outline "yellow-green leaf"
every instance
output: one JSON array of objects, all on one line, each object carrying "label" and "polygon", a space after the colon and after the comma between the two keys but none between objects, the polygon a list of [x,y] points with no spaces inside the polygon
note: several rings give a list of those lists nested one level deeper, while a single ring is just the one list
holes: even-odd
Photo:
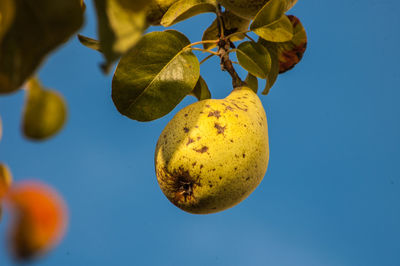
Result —
[{"label": "yellow-green leaf", "polygon": [[257,77],[256,77],[250,73],[249,72],[245,80],[245,82],[256,94],[258,91],[258,81]]},{"label": "yellow-green leaf", "polygon": [[34,140],[44,140],[58,133],[65,123],[67,114],[67,110],[65,102],[61,95],[57,92],[43,88],[37,79],[30,79],[27,85],[27,94],[23,119],[23,125],[22,127],[24,135],[28,138]]},{"label": "yellow-green leaf", "polygon": [[179,22],[202,13],[211,12],[216,12],[217,4],[216,0],[180,0],[172,5],[164,15],[161,21],[161,26],[168,27]]},{"label": "yellow-green leaf", "polygon": [[266,85],[262,94],[267,95],[272,87],[275,83],[277,79],[279,72],[279,63],[278,54],[277,43],[269,42],[268,42],[262,39],[259,39],[258,43],[259,43],[265,47],[269,52],[271,59],[271,68],[267,76],[266,83]]},{"label": "yellow-green leaf", "polygon": [[2,39],[2,38],[8,30],[14,19],[15,13],[15,0],[1,0],[0,3],[0,44]]},{"label": "yellow-green leaf", "polygon": [[150,121],[162,117],[168,113],[187,95],[193,90],[199,78],[200,72],[200,66],[197,58],[188,48],[184,49],[190,42],[181,32],[171,31],[153,32],[147,34],[126,54],[121,58],[113,78],[112,87],[112,97],[115,105],[120,113],[132,119],[140,121]]},{"label": "yellow-green leaf", "polygon": [[199,101],[212,98],[211,97],[211,93],[209,89],[207,84],[204,79],[200,76],[193,90],[190,94],[191,95],[197,98]]},{"label": "yellow-green leaf", "polygon": [[307,36],[304,28],[299,19],[295,16],[289,15],[288,17],[293,25],[294,31],[294,37],[289,42],[280,43],[277,45],[278,49],[279,65],[279,73],[283,73],[293,68],[302,58],[307,46]]},{"label": "yellow-green leaf", "polygon": [[89,48],[97,51],[101,52],[101,45],[99,41],[82,35],[78,34],[78,39],[80,42],[80,43]]},{"label": "yellow-green leaf", "polygon": [[[256,15],[262,8],[262,7],[270,2],[270,0],[218,0],[218,2],[222,4],[226,9],[233,12],[237,15],[243,18],[249,19],[249,20],[253,19]],[[298,0],[283,0],[285,7],[284,12],[288,11],[288,10],[294,6],[297,1]]]},{"label": "yellow-green leaf", "polygon": [[163,16],[173,4],[179,1],[180,0],[150,0],[149,3],[149,8],[147,9],[146,16],[147,23],[151,25],[158,26],[160,25],[161,20]]},{"label": "yellow-green leaf", "polygon": [[[240,17],[229,11],[223,12],[221,17],[224,23],[225,28],[226,32],[225,31],[225,36],[238,32],[245,32],[248,28],[251,21]],[[219,35],[218,22],[216,18],[209,27],[204,31],[203,35],[202,40],[218,40],[220,36]],[[245,34],[238,34],[229,39],[233,42],[241,40],[245,38]],[[211,49],[217,46],[216,44],[206,43],[203,45],[205,49]]]},{"label": "yellow-green leaf", "polygon": [[146,8],[138,9],[130,9],[120,0],[95,0],[95,4],[97,12],[98,26],[98,30],[100,46],[106,60],[105,64],[103,66],[103,71],[108,72],[111,65],[122,55],[134,46],[140,39],[146,27]]},{"label": "yellow-green leaf", "polygon": [[291,40],[293,37],[293,28],[291,23],[289,19],[283,14],[286,10],[287,6],[286,0],[271,0],[261,9],[254,19],[253,23],[250,25],[250,29],[262,38],[268,41],[277,42],[285,42]]},{"label": "yellow-green leaf", "polygon": [[15,4],[15,17],[7,32],[0,43],[0,93],[9,93],[14,91],[21,87],[24,82],[33,74],[47,54],[68,40],[81,26],[83,22],[83,8],[80,0],[14,0]]},{"label": "yellow-green leaf", "polygon": [[267,49],[260,44],[253,42],[248,41],[240,44],[237,49],[237,57],[239,61],[239,64],[253,75],[257,77],[265,79],[271,67],[271,59]]}]

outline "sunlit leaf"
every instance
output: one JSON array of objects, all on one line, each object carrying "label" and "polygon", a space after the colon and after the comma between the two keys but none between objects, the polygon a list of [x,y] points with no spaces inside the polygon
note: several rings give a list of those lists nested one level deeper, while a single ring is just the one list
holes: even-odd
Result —
[{"label": "sunlit leaf", "polygon": [[28,88],[23,119],[23,132],[26,137],[33,140],[44,140],[54,135],[61,130],[66,120],[67,112],[65,103],[61,95],[57,92],[42,88],[41,85],[37,79],[31,79],[28,83]]},{"label": "sunlit leaf", "polygon": [[293,28],[291,23],[289,19],[284,14],[287,8],[287,4],[285,0],[271,0],[262,8],[255,18],[253,22],[250,26],[250,29],[262,38],[268,41],[277,42],[285,42],[291,40],[293,37]]},{"label": "sunlit leaf", "polygon": [[12,23],[14,19],[15,13],[15,0],[1,0],[0,3],[0,44],[2,39],[2,38],[8,30]]},{"label": "sunlit leaf", "polygon": [[11,172],[6,164],[0,162],[0,200],[3,198],[9,189],[12,183],[12,176]]},{"label": "sunlit leaf", "polygon": [[149,121],[162,117],[168,113],[187,95],[193,90],[199,78],[199,63],[197,57],[188,49],[183,48],[191,43],[183,34],[176,31],[166,31],[162,32],[153,32],[145,35],[137,44],[137,45],[121,58],[115,73],[112,84],[112,97],[115,105],[120,113],[132,119],[140,121]]},{"label": "sunlit leaf", "polygon": [[277,44],[278,51],[279,61],[279,73],[283,73],[293,68],[302,58],[307,46],[307,36],[304,28],[299,19],[295,16],[289,15],[288,17],[293,25],[294,31],[294,36],[292,40],[287,42]]},{"label": "sunlit leaf", "polygon": [[[238,32],[244,32],[248,29],[250,22],[249,20],[241,18],[237,16],[230,11],[223,12],[221,17],[223,20],[226,31],[225,36]],[[218,40],[220,36],[219,37],[218,21],[216,18],[209,27],[204,31],[203,35],[202,40]],[[238,34],[229,39],[233,42],[235,41],[242,40],[246,36],[243,34]],[[214,48],[218,44],[205,43],[203,45],[205,49],[210,49]]]},{"label": "sunlit leaf", "polygon": [[257,77],[254,76],[250,73],[249,72],[245,80],[245,82],[256,94],[258,91],[258,81]]},{"label": "sunlit leaf", "polygon": [[68,221],[66,206],[59,194],[48,186],[37,181],[24,181],[12,186],[9,191],[7,199],[11,208],[12,220],[9,241],[14,257],[19,260],[30,260],[46,253],[57,245],[64,235]]},{"label": "sunlit leaf", "polygon": [[146,27],[146,9],[129,9],[118,0],[95,0],[95,4],[97,12],[98,24],[98,32],[101,49],[105,57],[106,61],[103,67],[104,72],[108,72],[111,65],[122,55],[136,44],[141,37]]},{"label": "sunlit leaf", "polygon": [[35,71],[47,54],[68,40],[81,26],[83,22],[83,9],[81,4],[81,0],[14,0],[16,4],[16,9],[15,18],[9,29],[3,38],[0,44],[0,93],[10,93],[20,88],[23,84]]},{"label": "sunlit leaf", "polygon": [[269,52],[271,59],[271,68],[267,76],[265,89],[262,93],[262,94],[267,95],[272,87],[275,83],[277,79],[279,72],[279,61],[278,56],[277,43],[268,42],[262,39],[259,39],[259,43],[263,45]]},{"label": "sunlit leaf", "polygon": [[78,34],[78,39],[80,42],[80,43],[89,48],[97,51],[101,52],[101,46],[99,41],[82,35]]},{"label": "sunlit leaf", "polygon": [[217,4],[216,0],[180,0],[172,5],[164,15],[161,21],[161,26],[168,27],[179,22],[202,13],[211,12],[216,12]]},{"label": "sunlit leaf", "polygon": [[267,49],[260,44],[253,42],[247,41],[249,42],[244,42],[239,45],[237,49],[237,57],[239,61],[239,64],[253,75],[257,77],[265,79],[271,67],[271,59]]},{"label": "sunlit leaf", "polygon": [[200,76],[193,90],[190,94],[191,95],[197,98],[199,101],[212,98],[211,97],[211,93],[204,79]]}]

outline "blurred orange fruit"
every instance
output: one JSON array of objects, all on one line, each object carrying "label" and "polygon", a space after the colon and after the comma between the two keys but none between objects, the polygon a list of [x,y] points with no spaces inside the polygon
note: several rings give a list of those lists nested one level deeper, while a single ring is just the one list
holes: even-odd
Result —
[{"label": "blurred orange fruit", "polygon": [[57,192],[48,186],[37,181],[24,181],[18,183],[9,190],[7,199],[10,205],[13,216],[12,224],[10,234],[10,246],[16,258],[22,260],[28,260],[44,254],[56,245],[64,235],[68,218],[65,204]]}]

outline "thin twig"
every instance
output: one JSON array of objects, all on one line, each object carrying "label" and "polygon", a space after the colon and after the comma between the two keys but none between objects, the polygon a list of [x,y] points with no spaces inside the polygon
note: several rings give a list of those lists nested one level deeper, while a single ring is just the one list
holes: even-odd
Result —
[{"label": "thin twig", "polygon": [[224,31],[225,27],[225,25],[222,16],[221,6],[222,5],[218,4],[217,9],[216,16],[217,14],[217,23],[219,35],[220,38],[223,38],[225,33]]},{"label": "thin twig", "polygon": [[220,55],[218,53],[211,50],[209,50],[198,48],[193,48],[193,47],[190,49],[194,50],[201,51],[205,53],[207,53],[207,52],[212,54],[215,55]]},{"label": "thin twig", "polygon": [[215,54],[211,54],[209,55],[202,60],[200,61],[200,65],[207,61],[209,59],[213,57],[214,55],[215,57]]},{"label": "thin twig", "polygon": [[209,43],[213,44],[217,44],[219,40],[203,40],[205,41],[200,41],[192,43],[183,48],[182,50],[184,50],[193,46],[203,44]]}]

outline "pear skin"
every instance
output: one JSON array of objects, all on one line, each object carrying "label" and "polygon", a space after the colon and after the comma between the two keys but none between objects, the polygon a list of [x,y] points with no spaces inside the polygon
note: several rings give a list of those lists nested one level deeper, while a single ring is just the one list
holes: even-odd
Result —
[{"label": "pear skin", "polygon": [[179,111],[167,125],[160,136],[156,146],[155,157],[155,167],[158,183],[165,196],[176,206],[187,212],[195,214],[205,214],[218,212],[234,206],[249,196],[260,183],[266,173],[269,157],[268,132],[266,115],[260,99],[252,90],[246,87],[234,89],[229,96],[224,99],[212,99],[200,101],[192,104]]}]

